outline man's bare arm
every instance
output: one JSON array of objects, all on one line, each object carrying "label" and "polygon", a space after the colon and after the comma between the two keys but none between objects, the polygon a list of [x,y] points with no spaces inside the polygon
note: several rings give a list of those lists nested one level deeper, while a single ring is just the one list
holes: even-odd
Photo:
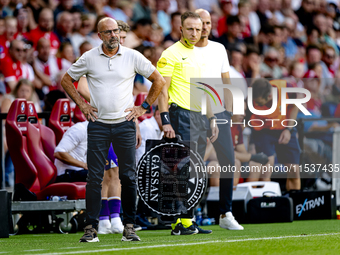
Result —
[{"label": "man's bare arm", "polygon": [[159,96],[158,103],[159,101],[159,109],[160,113],[164,112],[168,112],[168,100],[169,102],[168,90],[170,86],[171,82],[171,77],[164,77],[165,81],[165,85],[163,87],[161,92]]},{"label": "man's bare arm", "polygon": [[87,80],[85,77],[81,77],[79,80],[77,90],[82,97],[88,102],[90,102],[90,92],[88,87]]},{"label": "man's bare arm", "polygon": [[54,155],[54,157],[58,159],[64,163],[72,166],[81,167],[87,170],[87,164],[84,162],[78,160],[72,157],[69,153],[65,152],[55,152]]},{"label": "man's bare arm", "polygon": [[[233,99],[231,91],[225,88],[224,90],[223,88],[224,94],[224,102],[226,111],[232,112]],[[230,75],[229,72],[225,72],[227,73],[222,73],[221,75],[223,83],[224,84],[229,84],[231,85]]]},{"label": "man's bare arm", "polygon": [[81,97],[75,88],[73,84],[74,81],[70,75],[66,72],[62,79],[61,84],[64,89],[71,99],[76,103],[87,119],[88,120],[96,121],[94,120],[98,118],[95,112],[99,111],[95,108],[86,103],[85,102]]},{"label": "man's bare arm", "polygon": [[165,79],[164,79],[158,71],[159,70],[155,70],[148,78],[152,83],[152,85],[147,96],[146,101],[149,105],[152,105],[155,101],[161,92],[163,88],[166,83]]}]

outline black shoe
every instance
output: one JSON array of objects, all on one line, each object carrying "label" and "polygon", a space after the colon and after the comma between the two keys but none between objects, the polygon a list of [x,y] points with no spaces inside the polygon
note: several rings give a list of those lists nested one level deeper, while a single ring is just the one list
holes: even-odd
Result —
[{"label": "black shoe", "polygon": [[140,238],[135,234],[135,230],[133,224],[126,224],[124,228],[122,240],[121,238],[121,241],[140,241]]},{"label": "black shoe", "polygon": [[189,228],[193,229],[194,228],[198,230],[198,234],[211,234],[212,232],[212,230],[207,230],[200,228],[196,222],[194,220],[193,222],[193,226],[192,224]]},{"label": "black shoe", "polygon": [[84,228],[84,235],[80,238],[79,242],[99,242],[99,240],[97,236],[97,232],[95,228],[94,229],[92,225],[89,225]]},{"label": "black shoe", "polygon": [[192,235],[197,234],[198,231],[189,229],[190,228],[186,228],[181,224],[183,223],[178,223],[175,228],[171,231],[171,235]]}]

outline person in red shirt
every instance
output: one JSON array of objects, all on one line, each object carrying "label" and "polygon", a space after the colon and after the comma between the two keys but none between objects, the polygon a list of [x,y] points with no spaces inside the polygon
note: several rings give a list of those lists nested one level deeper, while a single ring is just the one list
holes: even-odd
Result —
[{"label": "person in red shirt", "polygon": [[11,41],[15,39],[15,35],[17,32],[17,22],[16,18],[10,16],[5,18],[5,32],[4,34],[0,36],[0,59],[4,59],[7,56]]},{"label": "person in red shirt", "polygon": [[7,91],[8,93],[14,89],[18,81],[22,76],[21,61],[23,59],[24,51],[24,42],[19,40],[14,40],[10,43],[9,54],[6,58],[5,58],[1,60],[1,70],[5,78],[5,82],[7,87]]},{"label": "person in red shirt", "polygon": [[19,39],[20,40],[24,39],[28,39],[29,35],[29,19],[28,12],[26,8],[19,8],[21,9],[16,9],[13,14],[14,18],[15,16],[17,20],[17,32],[14,36],[15,39]]},{"label": "person in red shirt", "polygon": [[222,0],[220,4],[222,11],[224,15],[218,20],[218,24],[217,29],[219,36],[221,36],[228,31],[227,20],[228,16],[230,16],[233,7],[232,0]]},{"label": "person in red shirt", "polygon": [[[260,78],[254,81],[252,85],[253,89],[253,102],[255,110],[267,110],[271,109],[273,102],[272,87],[276,87],[278,94],[277,105],[273,113],[266,115],[257,115],[253,114],[251,117],[251,124],[253,127],[252,137],[257,153],[265,153],[269,158],[269,165],[274,167],[275,155],[276,153],[278,161],[288,167],[292,171],[287,173],[287,178],[286,187],[287,191],[297,190],[301,190],[301,184],[299,170],[300,155],[301,151],[297,137],[297,129],[290,126],[294,126],[298,111],[299,111],[296,105],[288,105],[286,111],[287,115],[281,115],[281,89],[287,87],[288,83],[284,80],[273,80],[269,82],[265,79]],[[270,181],[271,173],[273,172],[269,171],[261,175],[261,181]],[[284,122],[285,126],[282,125],[282,121],[287,120]]]},{"label": "person in red shirt", "polygon": [[60,43],[58,38],[56,35],[52,30],[54,25],[53,14],[52,10],[47,8],[44,8],[40,13],[38,27],[30,32],[30,35],[28,39],[33,42],[35,48],[37,47],[39,39],[43,37],[44,38],[48,39],[50,41],[51,49],[50,53],[51,55],[55,55],[59,47]]}]

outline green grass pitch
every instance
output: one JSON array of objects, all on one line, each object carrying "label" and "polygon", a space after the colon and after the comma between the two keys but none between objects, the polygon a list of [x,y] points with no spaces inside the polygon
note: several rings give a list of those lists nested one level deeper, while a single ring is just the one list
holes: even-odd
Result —
[{"label": "green grass pitch", "polygon": [[316,254],[320,255],[340,253],[340,220],[320,220],[318,221],[296,221],[292,223],[264,224],[244,224],[245,231],[231,231],[223,229],[218,226],[203,227],[213,229],[213,233],[209,235],[175,236],[170,236],[170,230],[147,231],[143,230],[137,232],[142,241],[138,242],[121,242],[121,235],[114,234],[106,235],[99,235],[100,243],[78,243],[79,239],[83,233],[71,234],[36,234],[12,236],[7,239],[0,239],[0,254],[90,254],[146,254],[151,255],[166,254],[198,254],[202,255],[209,254],[306,254]]}]

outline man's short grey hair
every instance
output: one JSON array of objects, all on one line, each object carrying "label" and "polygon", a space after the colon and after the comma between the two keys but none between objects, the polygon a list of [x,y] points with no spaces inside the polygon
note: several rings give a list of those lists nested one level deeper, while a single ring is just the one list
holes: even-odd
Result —
[{"label": "man's short grey hair", "polygon": [[125,22],[120,20],[116,20],[117,23],[120,30],[121,31],[127,32],[126,33],[130,31],[130,26]]}]

